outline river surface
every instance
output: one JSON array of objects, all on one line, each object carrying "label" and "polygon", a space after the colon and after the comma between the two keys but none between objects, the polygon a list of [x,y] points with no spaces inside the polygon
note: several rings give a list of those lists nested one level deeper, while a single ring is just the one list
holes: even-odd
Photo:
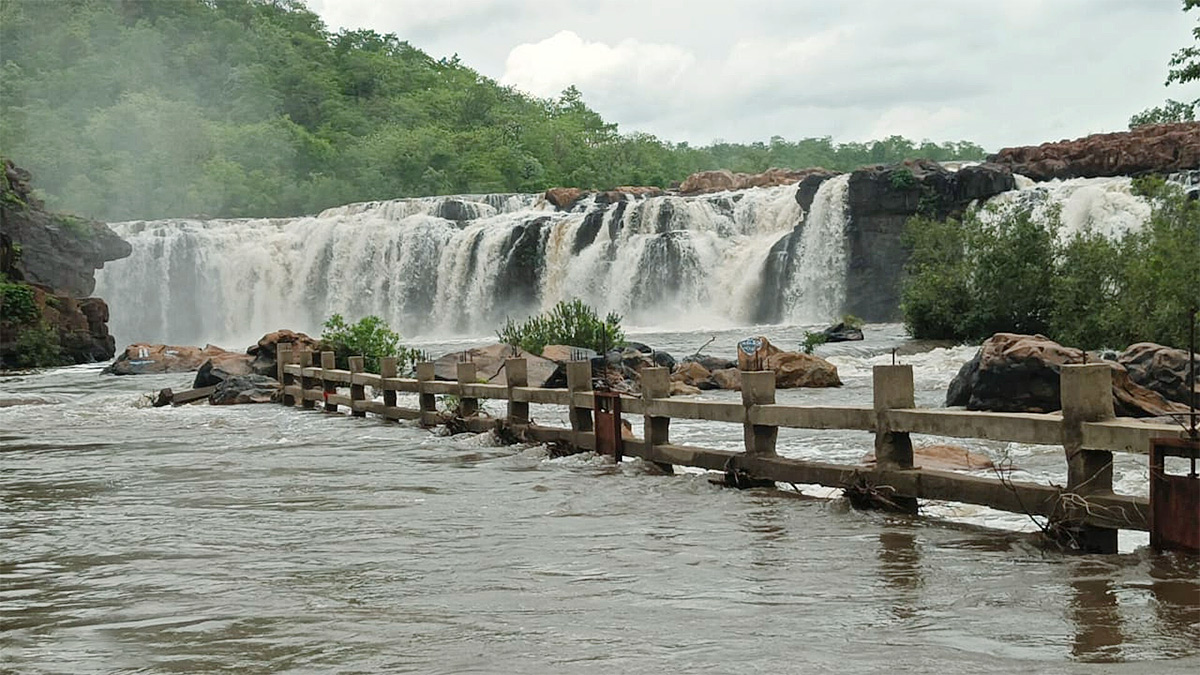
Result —
[{"label": "river surface", "polygon": [[[0,398],[27,402],[0,410],[0,670],[17,673],[359,673],[913,672],[1198,672],[1200,663],[1200,561],[1148,552],[1143,533],[1123,533],[1119,555],[1072,557],[1035,546],[1026,517],[946,504],[926,504],[919,519],[848,510],[828,488],[738,491],[717,487],[700,471],[664,476],[637,459],[614,466],[591,454],[551,459],[540,446],[501,446],[488,435],[440,436],[413,426],[274,406],[148,408],[143,394],[188,383],[190,375],[104,378],[96,366],[0,378]],[[836,363],[847,386],[834,390],[780,391],[779,401],[870,405],[870,365],[890,362],[892,347],[915,368],[918,405],[940,406],[946,385],[972,349],[917,349],[896,326],[875,326],[864,343],[824,346],[817,351]],[[869,433],[781,430],[779,449],[789,456],[856,462],[872,446]],[[1016,462],[1018,479],[1063,480],[1061,449],[975,441],[967,447]],[[736,449],[742,429],[715,423],[675,421],[670,431],[675,442]],[[700,347],[708,333],[636,333],[630,336],[681,355]],[[1118,490],[1145,493],[1144,458],[1119,458]],[[774,326],[763,331],[783,347],[794,347],[804,329]],[[746,331],[726,331],[705,351],[727,354]],[[423,342],[433,353],[483,343],[485,339]],[[564,418],[561,410],[534,406],[534,419],[549,424]]]}]

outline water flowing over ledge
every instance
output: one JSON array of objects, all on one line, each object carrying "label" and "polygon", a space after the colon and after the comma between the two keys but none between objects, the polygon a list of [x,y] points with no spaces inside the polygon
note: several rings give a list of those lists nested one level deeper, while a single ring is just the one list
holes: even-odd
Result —
[{"label": "water flowing over ledge", "polygon": [[[583,298],[602,312],[618,311],[630,325],[688,329],[768,323],[817,324],[855,309],[846,279],[853,274],[856,289],[876,273],[875,287],[895,295],[896,273],[904,252],[893,246],[904,218],[893,216],[883,226],[868,215],[856,216],[851,173],[822,181],[805,214],[793,185],[695,195],[609,198],[603,193],[588,196],[561,212],[537,195],[462,195],[360,203],[329,209],[315,216],[279,219],[133,221],[112,225],[134,247],[133,255],[100,271],[98,290],[112,305],[112,331],[119,342],[142,340],[174,344],[240,344],[281,326],[316,332],[324,318],[336,312],[352,318],[376,313],[407,335],[487,335],[508,316],[521,317],[570,298]],[[1018,189],[991,197],[993,204],[1059,205],[1067,231],[1091,227],[1111,235],[1137,228],[1148,212],[1147,204],[1130,193],[1129,178],[1098,178],[1034,184],[1021,179]]]}]

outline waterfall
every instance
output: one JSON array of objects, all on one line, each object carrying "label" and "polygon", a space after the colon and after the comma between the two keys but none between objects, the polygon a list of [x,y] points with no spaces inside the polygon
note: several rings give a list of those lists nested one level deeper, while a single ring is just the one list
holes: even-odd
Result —
[{"label": "waterfall", "polygon": [[830,320],[837,316],[846,301],[846,276],[847,256],[845,233],[848,222],[847,204],[849,188],[850,174],[841,174],[822,183],[814,198],[810,214],[806,217],[794,256],[795,263],[791,267],[791,278],[784,294],[785,317],[792,323],[817,323]]},{"label": "waterfall", "polygon": [[[350,204],[299,218],[135,221],[112,225],[134,248],[131,257],[110,263],[99,273],[97,292],[111,304],[111,330],[119,342],[143,341],[240,347],[282,326],[317,334],[325,317],[337,312],[352,320],[368,314],[379,315],[407,336],[488,335],[509,316],[520,318],[567,299],[581,298],[601,312],[621,312],[627,325],[692,329],[750,324],[766,317],[833,317],[845,271],[843,235],[846,178],[823,186],[804,228],[794,185],[684,197],[673,195],[645,198],[604,194],[588,196],[568,211],[559,211],[536,195],[463,195]],[[763,281],[774,257],[791,245],[804,272],[782,274],[787,286]]]},{"label": "waterfall", "polygon": [[1045,218],[1052,207],[1059,210],[1062,227],[1057,234],[1064,242],[1077,232],[1092,231],[1110,238],[1119,238],[1129,232],[1138,231],[1150,217],[1151,209],[1148,202],[1132,193],[1132,181],[1129,177],[1082,178],[1035,183],[1024,177],[1018,177],[1018,189],[999,194],[987,200],[986,205],[994,212],[981,211],[982,218],[994,217],[1016,207],[1032,208],[1033,218]]}]

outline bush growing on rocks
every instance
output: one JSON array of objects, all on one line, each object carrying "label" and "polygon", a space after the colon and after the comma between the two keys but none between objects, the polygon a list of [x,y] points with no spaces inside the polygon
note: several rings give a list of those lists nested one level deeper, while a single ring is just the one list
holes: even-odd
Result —
[{"label": "bush growing on rocks", "polygon": [[509,318],[497,335],[501,342],[518,347],[531,354],[540,354],[547,345],[557,344],[590,349],[600,353],[623,346],[625,342],[619,313],[610,312],[602,321],[591,307],[580,300],[576,299],[571,301],[560,301],[548,312],[530,317],[520,324]]}]

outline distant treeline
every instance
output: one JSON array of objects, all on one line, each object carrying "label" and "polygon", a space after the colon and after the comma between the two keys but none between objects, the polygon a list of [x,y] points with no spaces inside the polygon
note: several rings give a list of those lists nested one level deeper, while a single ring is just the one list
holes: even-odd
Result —
[{"label": "distant treeline", "polygon": [[640,133],[623,134],[587,106],[573,86],[557,100],[540,99],[500,85],[453,59],[436,60],[396,37],[367,30],[331,31],[298,0],[179,0],[156,2],[121,0],[0,0],[0,149],[33,172],[51,207],[107,220],[177,216],[278,216],[306,213],[346,202],[443,193],[537,191],[553,186],[605,188],[626,184],[665,186],[695,171],[720,168],[751,172],[773,167],[850,169],[866,164],[920,157],[942,160],[982,158],[984,149],[972,143],[916,143],[897,136],[871,143],[835,144],[829,137],[692,147]]}]

